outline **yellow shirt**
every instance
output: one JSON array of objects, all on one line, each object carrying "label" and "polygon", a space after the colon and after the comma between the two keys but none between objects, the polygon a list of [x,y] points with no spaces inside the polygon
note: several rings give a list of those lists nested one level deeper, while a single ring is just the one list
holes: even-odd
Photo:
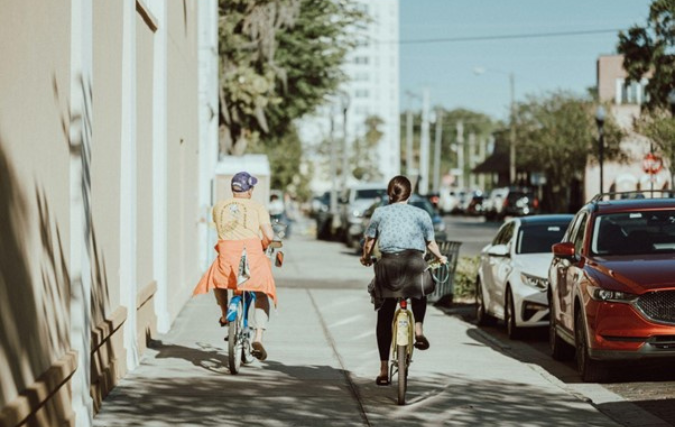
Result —
[{"label": "yellow shirt", "polygon": [[217,203],[214,207],[213,212],[213,218],[218,234],[220,240],[241,240],[255,238],[261,238],[260,226],[264,224],[270,224],[270,215],[264,206],[257,202],[250,199],[240,198],[232,198]]}]

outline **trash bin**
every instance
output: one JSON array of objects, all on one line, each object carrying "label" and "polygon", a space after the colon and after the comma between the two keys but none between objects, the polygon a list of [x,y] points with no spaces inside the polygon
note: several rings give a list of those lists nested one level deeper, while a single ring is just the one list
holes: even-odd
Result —
[{"label": "trash bin", "polygon": [[[459,250],[462,242],[454,241],[436,241],[442,255],[447,256],[449,267],[449,276],[447,281],[442,284],[437,284],[434,292],[427,296],[427,300],[438,305],[448,305],[452,303],[454,290],[453,285],[456,268],[459,256]],[[434,256],[429,254],[432,258]]]}]

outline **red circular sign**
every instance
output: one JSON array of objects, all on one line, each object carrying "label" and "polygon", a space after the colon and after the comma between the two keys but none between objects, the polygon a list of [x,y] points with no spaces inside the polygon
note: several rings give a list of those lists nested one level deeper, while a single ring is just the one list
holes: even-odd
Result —
[{"label": "red circular sign", "polygon": [[654,175],[660,172],[663,167],[663,163],[661,158],[649,152],[643,159],[643,169],[645,173]]}]

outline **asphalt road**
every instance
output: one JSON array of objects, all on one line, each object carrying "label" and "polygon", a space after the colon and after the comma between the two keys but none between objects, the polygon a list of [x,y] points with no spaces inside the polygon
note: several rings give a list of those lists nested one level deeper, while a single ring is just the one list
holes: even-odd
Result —
[{"label": "asphalt road", "polygon": [[[508,351],[524,361],[537,364],[558,378],[576,392],[596,402],[602,411],[611,413],[614,403],[611,398],[598,398],[604,390],[636,405],[670,424],[675,426],[675,370],[672,361],[634,365],[617,365],[616,370],[617,374],[612,382],[604,384],[588,384],[582,383],[575,369],[574,361],[563,363],[555,361],[548,355],[547,330],[532,330],[519,342],[510,341],[503,325],[481,329]],[[474,256],[479,254],[481,248],[491,241],[501,224],[497,222],[485,222],[480,218],[471,218],[456,216],[445,216],[449,239],[463,242],[460,251],[460,256]],[[468,305],[459,309],[458,313],[465,321],[473,322],[473,307]]]}]

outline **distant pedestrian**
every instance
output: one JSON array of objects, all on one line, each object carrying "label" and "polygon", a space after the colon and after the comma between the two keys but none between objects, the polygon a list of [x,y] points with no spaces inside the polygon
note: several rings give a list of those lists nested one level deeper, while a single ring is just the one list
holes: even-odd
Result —
[{"label": "distant pedestrian", "polygon": [[[231,183],[233,198],[217,202],[213,210],[213,218],[218,234],[219,240],[215,248],[219,255],[194,289],[194,295],[206,293],[213,289],[218,303],[221,309],[220,325],[225,326],[228,322],[228,288],[236,295],[244,291],[255,291],[255,313],[253,319],[253,327],[255,331],[252,354],[260,360],[266,359],[267,354],[262,344],[263,332],[266,328],[269,318],[269,297],[277,303],[276,288],[271,269],[271,263],[264,250],[274,238],[270,220],[270,215],[263,205],[251,199],[257,179],[246,172],[239,172],[233,176]],[[250,270],[250,276],[243,284],[238,284],[239,265],[245,250]]]},{"label": "distant pedestrian", "polygon": [[423,210],[407,203],[411,195],[411,182],[404,176],[396,176],[389,182],[387,192],[390,204],[376,209],[365,232],[365,242],[360,263],[365,266],[371,266],[371,255],[376,241],[382,255],[375,265],[375,276],[372,292],[378,314],[376,333],[380,359],[380,372],[376,379],[376,385],[388,385],[390,381],[388,374],[388,363],[390,347],[392,339],[392,322],[398,298],[411,298],[412,309],[415,319],[415,347],[425,351],[430,345],[423,332],[423,326],[427,302],[424,289],[420,286],[426,267],[424,254],[427,249],[442,263],[447,263],[447,258],[441,254],[435,240],[434,231],[430,216]]}]

